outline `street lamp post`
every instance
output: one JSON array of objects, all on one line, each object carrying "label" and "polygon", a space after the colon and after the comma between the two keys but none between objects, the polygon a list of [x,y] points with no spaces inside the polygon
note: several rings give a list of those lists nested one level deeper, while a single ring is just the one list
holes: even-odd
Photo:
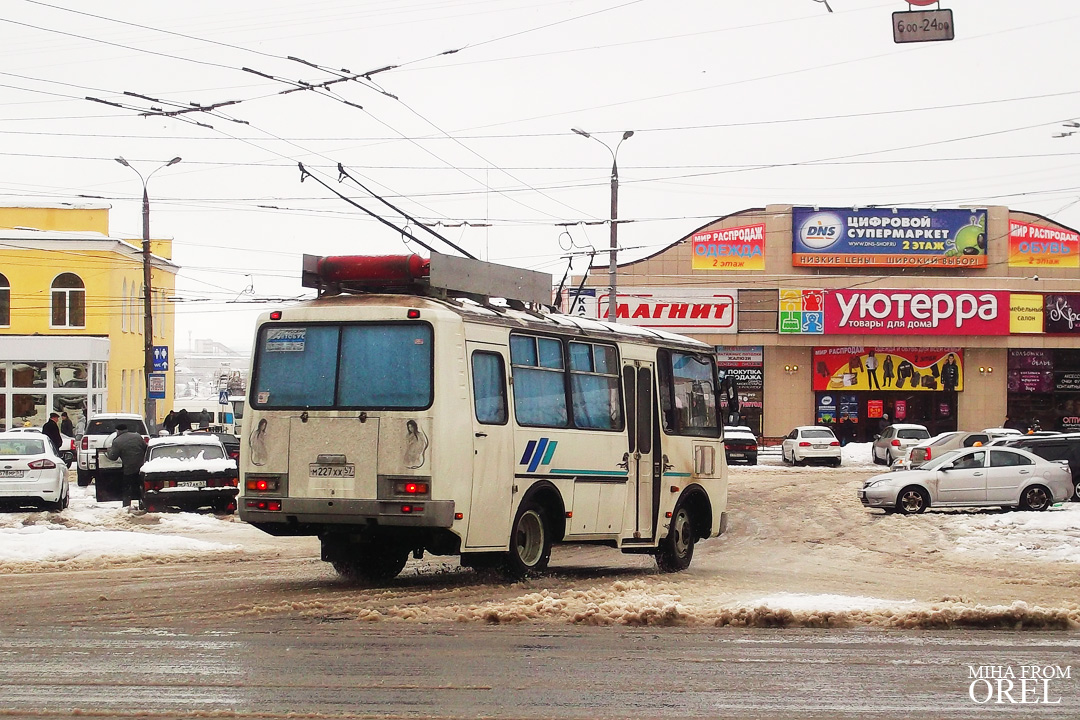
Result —
[{"label": "street lamp post", "polygon": [[634,135],[634,131],[630,130],[624,132],[620,140],[615,144],[614,148],[583,130],[579,128],[571,128],[572,132],[587,138],[595,140],[605,147],[612,156],[612,166],[610,183],[611,189],[609,271],[609,287],[608,320],[613,323],[617,322],[617,283],[616,279],[617,259],[618,184],[617,152],[622,143]]},{"label": "street lamp post", "polygon": [[150,378],[154,370],[153,343],[152,279],[151,268],[150,225],[150,207],[147,186],[151,177],[160,170],[180,162],[181,157],[175,157],[154,170],[145,177],[122,157],[116,157],[116,162],[131,169],[139,176],[143,186],[142,225],[142,249],[144,304],[144,386],[146,391],[145,406],[146,421],[151,430],[156,426],[156,401],[150,397]]}]

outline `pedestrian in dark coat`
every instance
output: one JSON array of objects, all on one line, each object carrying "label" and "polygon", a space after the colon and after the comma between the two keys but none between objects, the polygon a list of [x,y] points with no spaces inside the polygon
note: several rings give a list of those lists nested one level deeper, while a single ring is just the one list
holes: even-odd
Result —
[{"label": "pedestrian in dark coat", "polygon": [[178,421],[177,414],[175,411],[170,410],[163,421],[163,426],[170,435],[174,434],[176,431]]},{"label": "pedestrian in dark coat", "polygon": [[117,425],[117,433],[106,453],[109,460],[121,460],[123,477],[122,494],[123,507],[131,506],[132,500],[141,496],[140,487],[141,483],[139,473],[145,458],[146,450],[146,443],[142,436],[133,431],[129,431],[126,424],[121,423]]},{"label": "pedestrian in dark coat", "polygon": [[61,431],[58,422],[60,417],[58,413],[53,412],[42,428],[42,432],[49,438],[53,446],[54,451],[58,456],[62,443]]},{"label": "pedestrian in dark coat", "polygon": [[74,426],[67,412],[62,412],[61,414],[60,429],[62,434],[73,437],[75,434]]},{"label": "pedestrian in dark coat", "polygon": [[186,409],[181,409],[177,416],[176,432],[180,434],[191,431],[192,425],[189,415]]}]

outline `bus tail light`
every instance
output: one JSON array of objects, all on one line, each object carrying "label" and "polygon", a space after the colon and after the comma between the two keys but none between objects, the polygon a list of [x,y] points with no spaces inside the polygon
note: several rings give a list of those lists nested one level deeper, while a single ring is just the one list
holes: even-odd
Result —
[{"label": "bus tail light", "polygon": [[246,500],[246,507],[249,509],[274,512],[280,512],[282,509],[281,500]]},{"label": "bus tail light", "polygon": [[276,492],[279,487],[279,482],[277,478],[257,477],[247,477],[245,484],[246,490],[256,492]]},{"label": "bus tail light", "polygon": [[420,513],[424,511],[424,505],[420,504],[412,505],[405,504],[400,507],[401,512],[404,514]]},{"label": "bus tail light", "polygon": [[429,484],[426,482],[404,481],[396,481],[394,487],[395,494],[404,495],[427,495],[429,492]]}]

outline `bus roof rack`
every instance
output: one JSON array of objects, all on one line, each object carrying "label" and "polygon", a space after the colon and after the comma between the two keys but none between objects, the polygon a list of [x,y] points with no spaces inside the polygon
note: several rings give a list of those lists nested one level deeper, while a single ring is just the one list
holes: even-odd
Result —
[{"label": "bus roof rack", "polygon": [[516,303],[550,306],[552,302],[552,278],[550,274],[466,258],[455,257],[432,252],[429,260],[415,254],[388,256],[303,256],[302,286],[317,289],[319,296],[347,293],[396,293],[442,297],[466,297],[486,303],[489,297],[503,298],[512,306]]}]

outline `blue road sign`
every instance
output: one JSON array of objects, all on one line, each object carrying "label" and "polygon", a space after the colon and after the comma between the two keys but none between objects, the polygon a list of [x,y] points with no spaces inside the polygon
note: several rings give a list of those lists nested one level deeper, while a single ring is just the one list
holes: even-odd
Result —
[{"label": "blue road sign", "polygon": [[169,355],[168,346],[153,346],[153,372],[163,372],[169,370]]},{"label": "blue road sign", "polygon": [[152,399],[164,399],[166,396],[166,376],[163,374],[151,374],[149,377],[149,397]]},{"label": "blue road sign", "polygon": [[228,405],[229,403],[227,390],[220,390],[219,393],[219,404],[224,405]]}]

